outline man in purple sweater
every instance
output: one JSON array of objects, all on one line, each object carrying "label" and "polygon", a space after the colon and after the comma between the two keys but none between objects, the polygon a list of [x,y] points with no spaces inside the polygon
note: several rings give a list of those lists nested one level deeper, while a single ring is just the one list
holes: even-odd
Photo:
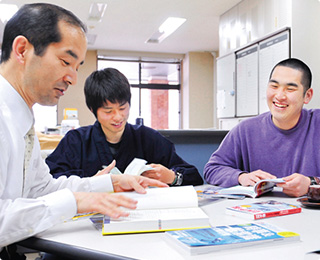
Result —
[{"label": "man in purple sweater", "polygon": [[204,176],[206,181],[211,184],[227,187],[238,185],[251,186],[261,179],[283,177],[286,183],[277,185],[283,188],[283,192],[288,195],[297,197],[306,194],[310,185],[319,183],[320,169],[320,110],[316,109],[309,110],[303,109],[303,105],[309,103],[313,95],[311,84],[312,75],[308,65],[297,59],[287,59],[277,64],[271,72],[267,89],[267,100],[270,111],[243,121],[230,131],[221,144],[217,151],[213,153],[204,169]]}]

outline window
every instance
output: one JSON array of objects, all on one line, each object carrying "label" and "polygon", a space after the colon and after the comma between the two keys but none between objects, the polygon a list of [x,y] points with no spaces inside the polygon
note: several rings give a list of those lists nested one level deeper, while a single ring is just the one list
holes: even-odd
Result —
[{"label": "window", "polygon": [[143,118],[144,124],[155,129],[180,129],[180,61],[146,61],[111,59],[103,57],[98,57],[98,69],[110,67],[116,68],[127,77],[131,86],[131,95],[132,93],[130,114],[128,122],[135,125],[137,118]]}]

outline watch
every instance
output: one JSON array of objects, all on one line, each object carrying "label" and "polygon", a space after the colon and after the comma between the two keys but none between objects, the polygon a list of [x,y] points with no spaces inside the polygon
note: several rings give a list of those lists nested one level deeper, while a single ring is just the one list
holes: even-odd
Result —
[{"label": "watch", "polygon": [[174,186],[180,186],[182,184],[183,180],[183,175],[180,173],[174,170],[173,170],[175,174],[175,178],[171,185]]},{"label": "watch", "polygon": [[311,176],[309,176],[310,180],[310,185],[317,185],[318,183],[316,178]]}]

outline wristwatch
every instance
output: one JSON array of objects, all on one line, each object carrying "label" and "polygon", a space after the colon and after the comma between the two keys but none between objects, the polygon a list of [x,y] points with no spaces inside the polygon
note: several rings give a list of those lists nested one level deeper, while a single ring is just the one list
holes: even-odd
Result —
[{"label": "wristwatch", "polygon": [[180,173],[174,170],[173,170],[175,174],[175,178],[171,185],[174,186],[180,186],[182,184],[183,180],[183,175]]},{"label": "wristwatch", "polygon": [[318,178],[310,176],[309,176],[311,183],[310,181],[310,185],[317,185],[318,184],[317,179],[318,181]]}]

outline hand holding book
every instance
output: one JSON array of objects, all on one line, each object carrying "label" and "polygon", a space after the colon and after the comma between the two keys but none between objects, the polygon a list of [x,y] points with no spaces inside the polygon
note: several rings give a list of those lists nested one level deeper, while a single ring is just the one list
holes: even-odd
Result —
[{"label": "hand holding book", "polygon": [[[143,172],[154,169],[150,166],[145,164],[148,162],[144,159],[134,158],[130,164],[128,165],[123,174],[134,175],[140,176]],[[110,172],[110,174],[116,175],[120,175],[123,173],[116,167],[114,167]]]},{"label": "hand holding book", "polygon": [[136,210],[128,210],[129,216],[116,219],[105,216],[103,224],[103,235],[132,233],[153,232],[172,230],[194,228],[206,227],[210,226],[209,221],[209,217],[198,206],[198,200],[196,190],[191,186],[182,186],[180,187],[158,188],[153,188],[147,189],[147,194],[139,194],[134,192],[128,193],[130,192],[122,193],[126,196],[138,201]]},{"label": "hand holding book", "polygon": [[258,181],[254,186],[250,186],[246,187],[240,185],[228,188],[222,189],[217,192],[220,194],[232,194],[245,195],[254,198],[258,197],[267,192],[272,191],[275,185],[281,183],[285,183],[285,180],[281,178],[277,178],[279,179],[266,179]]},{"label": "hand holding book", "polygon": [[258,182],[261,180],[268,179],[273,179],[277,178],[277,177],[267,172],[260,170],[255,170],[257,171],[248,172],[244,172],[239,175],[238,180],[239,184],[243,186],[253,186]]}]

